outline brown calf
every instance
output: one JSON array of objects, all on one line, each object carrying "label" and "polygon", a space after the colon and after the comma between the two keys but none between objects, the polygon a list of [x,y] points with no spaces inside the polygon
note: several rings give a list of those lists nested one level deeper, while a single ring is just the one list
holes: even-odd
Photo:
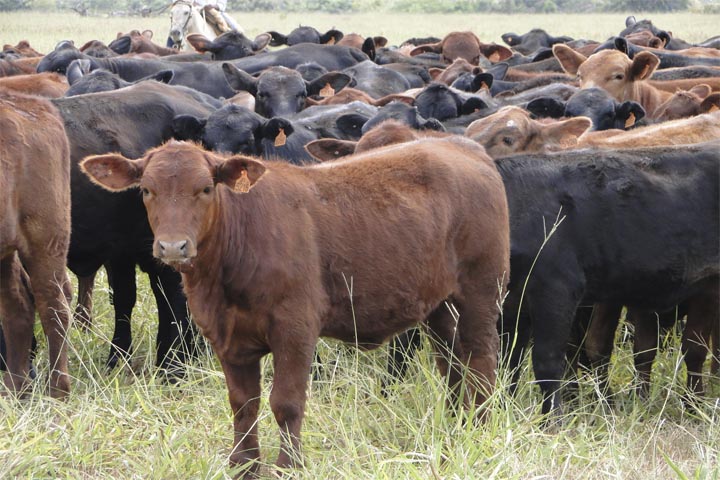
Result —
[{"label": "brown calf", "polygon": [[496,62],[504,60],[512,56],[512,51],[507,47],[493,43],[489,44],[482,43],[474,33],[469,31],[463,32],[452,32],[445,36],[442,41],[437,43],[421,45],[414,48],[408,53],[412,56],[418,55],[425,52],[431,52],[440,54],[444,63],[451,64],[456,58],[461,58],[473,65],[478,65],[481,57],[485,57],[492,62]]},{"label": "brown calf", "polygon": [[661,104],[668,100],[672,93],[667,91],[660,90],[647,81],[652,75],[660,61],[654,54],[644,51],[636,54],[631,61],[627,55],[617,50],[603,50],[588,57],[584,56],[562,44],[555,44],[552,51],[567,74],[577,75],[581,88],[599,87],[605,90],[619,102],[630,101],[635,101],[642,105],[649,118],[655,118],[656,111]]},{"label": "brown calf", "polygon": [[704,114],[693,117],[670,121],[626,131],[620,130],[594,131],[586,133],[578,139],[578,147],[612,148],[625,148],[644,147],[664,145],[678,145],[700,143],[720,138],[720,111]]},{"label": "brown calf", "polygon": [[474,121],[466,128],[465,135],[483,146],[491,157],[496,158],[522,152],[536,152],[556,150],[575,147],[579,137],[592,127],[592,121],[586,117],[576,117],[559,121],[539,121],[532,119],[527,111],[519,107],[513,106],[508,106],[491,115]]},{"label": "brown calf", "polygon": [[0,78],[0,88],[5,88],[20,93],[31,95],[36,95],[48,98],[58,98],[63,96],[69,87],[65,76],[54,72],[43,72],[45,73],[12,76],[5,78]]},{"label": "brown calf", "polygon": [[365,92],[354,88],[347,87],[342,90],[332,95],[316,99],[309,97],[306,100],[306,106],[323,105],[333,105],[346,104],[355,101],[360,101],[375,106],[383,106],[393,101],[400,101],[411,105],[415,101],[412,96],[400,94],[393,94],[387,95],[378,99],[373,98]]},{"label": "brown calf", "polygon": [[658,108],[657,115],[657,121],[664,121],[690,117],[714,111],[720,109],[720,92],[712,93],[712,89],[707,84],[699,84],[686,91],[682,90],[676,92],[665,102]]},{"label": "brown calf", "polygon": [[70,151],[62,119],[53,105],[47,100],[0,90],[0,240],[0,319],[7,346],[5,385],[9,390],[23,394],[29,384],[29,357],[33,335],[34,313],[33,298],[48,340],[50,363],[50,394],[57,398],[64,397],[69,392],[70,382],[67,370],[67,351],[65,335],[69,322],[68,298],[70,285],[65,267],[70,235]]},{"label": "brown calf", "polygon": [[[256,469],[259,456],[257,421],[261,393],[260,358],[273,352],[274,376],[270,405],[281,432],[281,448],[277,462],[280,467],[294,464],[298,458],[308,376],[318,336],[328,336],[374,349],[389,337],[423,320],[436,341],[438,365],[457,396],[463,366],[468,366],[471,373],[463,402],[481,405],[493,388],[499,342],[496,325],[509,267],[509,225],[504,185],[492,161],[474,143],[458,137],[393,146],[334,162],[301,167],[242,156],[221,157],[192,144],[173,142],[148,152],[144,158],[133,161],[116,154],[88,157],[81,168],[101,186],[117,191],[140,185],[155,239],[153,255],[181,271],[190,309],[201,332],[209,339],[225,373],[234,418],[235,448],[230,458],[232,464],[252,463],[248,469]],[[452,302],[461,315],[456,323],[445,301]]]},{"label": "brown calf", "polygon": [[14,46],[7,44],[3,45],[3,53],[14,53],[22,57],[41,57],[44,55],[32,48],[27,40],[21,40],[18,44]]}]

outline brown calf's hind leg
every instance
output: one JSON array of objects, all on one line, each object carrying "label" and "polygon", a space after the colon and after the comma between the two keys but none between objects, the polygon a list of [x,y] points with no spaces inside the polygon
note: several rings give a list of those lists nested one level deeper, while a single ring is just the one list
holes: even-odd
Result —
[{"label": "brown calf's hind leg", "polygon": [[11,391],[22,395],[29,384],[29,365],[33,331],[34,317],[34,307],[27,283],[23,281],[24,272],[17,255],[14,253],[0,261],[0,319],[6,340],[7,351],[5,360],[7,368],[5,376],[5,385]]}]

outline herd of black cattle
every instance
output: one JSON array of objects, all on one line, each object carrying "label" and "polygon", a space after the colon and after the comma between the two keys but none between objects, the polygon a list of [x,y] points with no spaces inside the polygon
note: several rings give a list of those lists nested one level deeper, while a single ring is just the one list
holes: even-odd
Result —
[{"label": "herd of black cattle", "polygon": [[[531,342],[534,374],[543,393],[543,412],[561,411],[563,379],[579,362],[606,370],[621,309],[627,305],[627,317],[635,326],[636,366],[646,389],[660,328],[684,322],[683,349],[690,391],[703,394],[703,366],[720,333],[720,187],[720,37],[693,46],[645,21],[629,18],[619,36],[599,41],[554,37],[537,28],[524,35],[502,35],[509,47],[481,42],[470,32],[454,32],[443,38],[413,39],[391,48],[382,37],[364,38],[334,30],[325,45],[307,41],[319,33],[306,26],[282,38],[288,46],[270,51],[280,34],[263,34],[252,40],[232,31],[213,40],[193,38],[198,53],[177,53],[151,43],[151,33],[130,32],[105,45],[95,40],[79,48],[66,40],[45,56],[34,56],[26,43],[6,47],[0,59],[0,108],[13,108],[12,95],[41,94],[42,82],[59,83],[62,90],[51,101],[63,121],[70,148],[71,230],[67,266],[80,280],[76,320],[91,321],[92,280],[102,266],[107,270],[115,313],[115,326],[108,365],[113,367],[131,352],[131,314],[136,301],[136,265],[148,275],[158,307],[157,366],[178,375],[192,352],[184,347],[196,343],[179,272],[153,258],[153,235],[138,188],[111,193],[91,182],[78,166],[88,156],[116,152],[132,160],[173,139],[196,142],[208,150],[307,165],[403,142],[455,135],[471,137],[491,155],[505,187],[510,218],[510,273],[498,329],[509,367],[517,369]],[[411,330],[392,340],[389,372],[402,375],[419,339]],[[0,227],[6,229],[12,199],[3,194]],[[4,267],[17,247],[0,241]],[[2,325],[8,331],[6,299]],[[13,375],[5,381],[12,389]]]}]

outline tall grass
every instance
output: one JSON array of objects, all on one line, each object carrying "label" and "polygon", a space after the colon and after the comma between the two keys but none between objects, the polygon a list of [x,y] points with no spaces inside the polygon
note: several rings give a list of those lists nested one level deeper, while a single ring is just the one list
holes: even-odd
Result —
[{"label": "tall grass", "polygon": [[[656,364],[650,398],[637,400],[632,385],[633,370],[630,347],[624,342],[616,352],[610,374],[615,393],[612,406],[597,396],[597,385],[591,375],[580,376],[580,395],[575,407],[563,416],[561,425],[551,430],[544,429],[539,411],[540,397],[527,362],[522,365],[521,385],[514,399],[505,394],[509,374],[501,367],[497,390],[489,401],[491,414],[485,424],[476,424],[463,412],[456,414],[446,407],[446,389],[434,366],[431,349],[424,347],[413,363],[405,381],[393,386],[387,399],[380,395],[380,381],[385,373],[385,349],[363,353],[331,341],[321,341],[318,348],[325,363],[320,379],[311,382],[303,431],[304,465],[296,471],[298,478],[459,479],[527,479],[684,478],[715,479],[720,476],[720,409],[716,379],[693,413],[682,406],[684,375],[677,336],[670,334]],[[95,307],[96,323],[88,333],[73,327],[69,334],[70,368],[74,386],[68,401],[55,401],[44,394],[42,380],[47,377],[44,343],[39,353],[39,379],[31,396],[23,401],[0,396],[0,478],[144,479],[153,478],[229,478],[233,472],[226,466],[232,442],[232,422],[223,375],[212,355],[204,355],[190,366],[186,378],[171,386],[154,375],[154,335],[156,313],[149,287],[143,282],[133,326],[135,350],[130,364],[108,374],[104,366],[112,330],[112,312],[103,278],[98,279]],[[271,362],[265,362],[260,427],[264,474],[272,473],[271,463],[279,449],[279,433],[266,399],[271,387]]]}]

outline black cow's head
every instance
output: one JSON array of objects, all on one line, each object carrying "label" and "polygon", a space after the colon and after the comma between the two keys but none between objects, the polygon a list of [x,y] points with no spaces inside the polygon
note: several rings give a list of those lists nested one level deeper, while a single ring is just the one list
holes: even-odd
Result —
[{"label": "black cow's head", "polygon": [[257,53],[263,50],[269,44],[271,37],[269,33],[261,33],[252,40],[248,38],[242,33],[234,31],[224,33],[215,39],[211,41],[201,34],[191,34],[187,36],[187,40],[199,53],[212,52],[214,60],[228,60],[246,57]]},{"label": "black cow's head", "polygon": [[324,33],[320,33],[317,29],[309,26],[299,26],[286,36],[276,31],[267,32],[273,37],[269,44],[272,46],[279,46],[284,45],[291,46],[303,43],[328,44],[334,44],[343,38],[343,33],[335,29],[331,29]]},{"label": "black cow's head", "polygon": [[441,83],[433,83],[427,87],[416,96],[415,103],[418,113],[425,118],[434,118],[440,121],[468,114],[488,107],[481,99],[468,95],[462,95],[457,91]]}]

